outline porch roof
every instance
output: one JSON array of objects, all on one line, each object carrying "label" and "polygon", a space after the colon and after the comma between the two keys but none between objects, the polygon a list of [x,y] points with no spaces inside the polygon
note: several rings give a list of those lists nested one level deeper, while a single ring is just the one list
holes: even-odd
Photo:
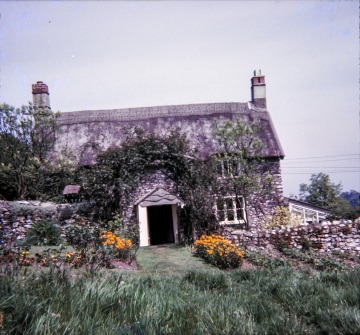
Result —
[{"label": "porch roof", "polygon": [[165,205],[171,205],[178,204],[183,205],[183,201],[175,195],[163,189],[163,188],[158,187],[153,190],[144,196],[139,199],[135,202],[135,205],[139,205],[142,207],[156,206]]}]

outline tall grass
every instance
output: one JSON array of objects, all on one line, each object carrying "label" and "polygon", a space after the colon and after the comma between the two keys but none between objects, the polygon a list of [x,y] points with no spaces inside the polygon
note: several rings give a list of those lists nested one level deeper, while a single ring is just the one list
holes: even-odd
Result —
[{"label": "tall grass", "polygon": [[10,334],[160,334],[360,334],[360,272],[325,273],[314,275],[285,268],[246,271],[238,270],[223,273],[211,272],[191,271],[182,276],[138,275],[119,275],[107,272],[100,272],[94,277],[79,276],[75,279],[64,271],[52,272],[31,273],[25,277],[5,275],[0,276],[0,312],[3,316],[0,332]]}]

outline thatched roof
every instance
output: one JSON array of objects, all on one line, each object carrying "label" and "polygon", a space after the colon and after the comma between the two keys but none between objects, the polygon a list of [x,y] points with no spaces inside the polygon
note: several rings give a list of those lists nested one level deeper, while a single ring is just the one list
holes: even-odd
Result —
[{"label": "thatched roof", "polygon": [[182,105],[135,108],[107,110],[85,111],[62,113],[59,118],[61,129],[60,137],[62,146],[77,148],[87,141],[101,142],[104,148],[119,144],[126,139],[126,131],[134,127],[142,127],[146,132],[161,133],[178,129],[186,135],[192,145],[197,148],[202,158],[206,158],[217,151],[213,136],[215,122],[230,120],[234,121],[238,118],[246,122],[258,122],[261,127],[259,136],[264,145],[262,157],[271,157],[284,158],[284,153],[268,111],[264,109],[255,108],[252,103],[217,103]]}]

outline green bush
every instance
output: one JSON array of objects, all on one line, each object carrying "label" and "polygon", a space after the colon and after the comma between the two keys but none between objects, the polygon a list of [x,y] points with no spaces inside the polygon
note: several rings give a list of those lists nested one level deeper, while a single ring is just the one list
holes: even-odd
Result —
[{"label": "green bush", "polygon": [[34,223],[28,230],[26,234],[26,244],[31,245],[57,245],[61,244],[62,240],[61,235],[61,229],[55,221],[51,220],[44,219]]},{"label": "green bush", "polygon": [[87,253],[91,249],[98,250],[101,244],[100,234],[100,230],[97,224],[90,222],[84,222],[83,224],[69,225],[65,230],[65,234],[67,243],[72,246],[75,250],[83,253]]}]

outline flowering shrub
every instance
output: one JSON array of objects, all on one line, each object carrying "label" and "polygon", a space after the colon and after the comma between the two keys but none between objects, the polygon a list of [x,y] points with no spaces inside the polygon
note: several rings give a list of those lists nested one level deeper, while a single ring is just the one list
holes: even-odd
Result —
[{"label": "flowering shrub", "polygon": [[295,227],[301,224],[301,220],[298,216],[292,215],[287,207],[281,206],[277,206],[274,211],[273,215],[267,216],[267,220],[261,224],[265,228],[269,228],[271,229],[277,227],[283,227],[289,225],[293,227]]},{"label": "flowering shrub", "polygon": [[78,268],[85,264],[86,260],[85,256],[83,253],[77,252],[66,252],[65,263],[70,265],[70,267],[77,268]]},{"label": "flowering shrub", "polygon": [[215,234],[208,236],[202,235],[199,240],[194,241],[194,252],[198,255],[203,258],[210,263],[222,269],[236,268],[241,264],[245,254],[245,251],[242,251],[233,243],[221,236]]},{"label": "flowering shrub", "polygon": [[101,234],[102,243],[106,251],[118,258],[123,259],[127,259],[130,255],[131,248],[132,244],[130,239],[121,238],[113,233],[109,231],[104,231],[102,235]]},{"label": "flowering shrub", "polygon": [[29,253],[28,251],[24,251],[23,250],[17,259],[19,265],[22,266],[29,266],[33,265],[35,261],[34,258],[30,258],[28,257]]}]

